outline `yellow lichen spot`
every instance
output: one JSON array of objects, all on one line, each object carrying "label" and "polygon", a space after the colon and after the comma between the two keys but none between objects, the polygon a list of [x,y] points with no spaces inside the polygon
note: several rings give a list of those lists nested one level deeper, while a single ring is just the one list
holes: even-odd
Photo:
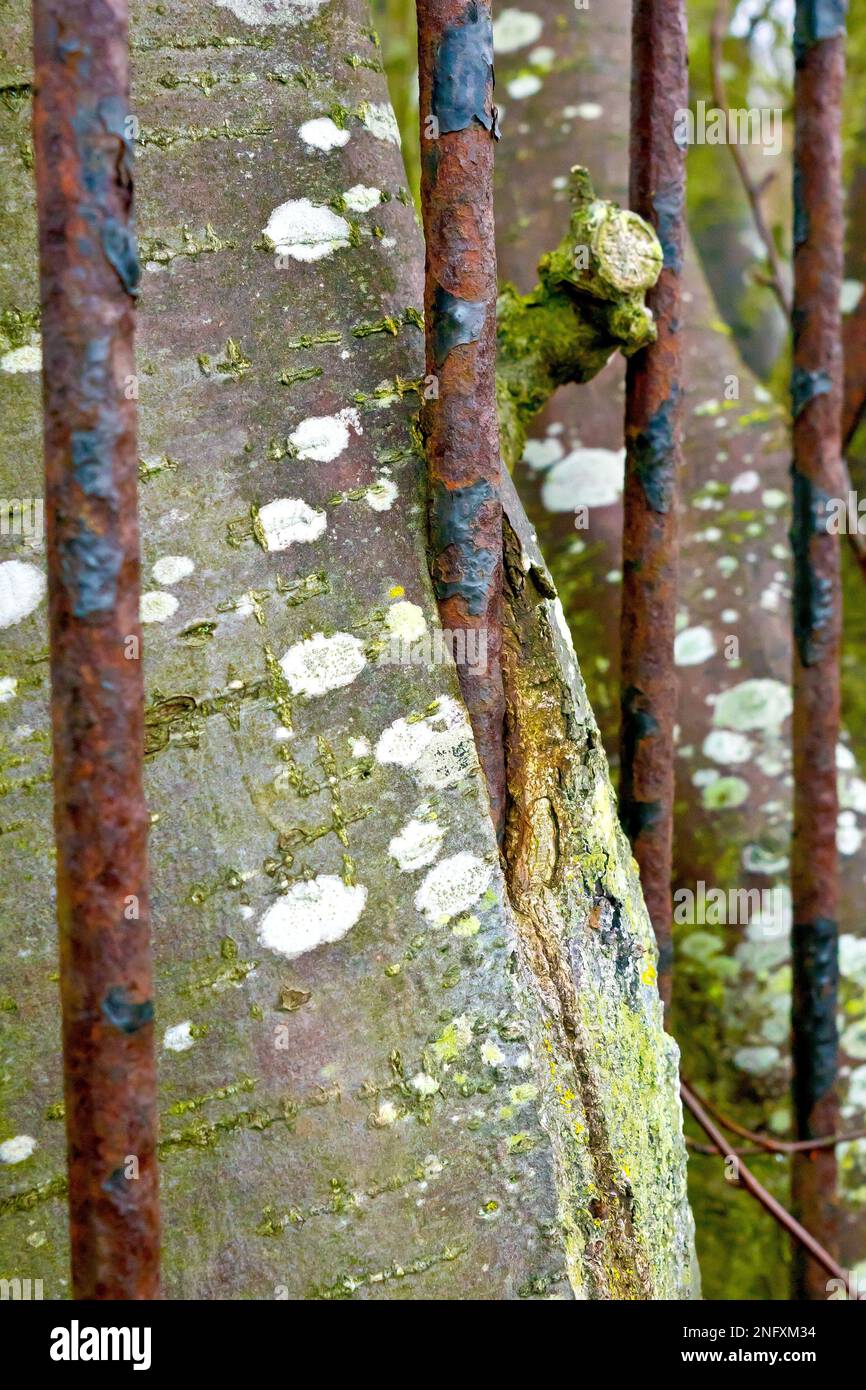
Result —
[{"label": "yellow lichen spot", "polygon": [[405,590],[402,585],[395,585],[390,588],[388,592],[389,599],[397,599],[403,597]]},{"label": "yellow lichen spot", "polygon": [[656,981],[657,977],[655,966],[649,963],[641,975],[641,980],[644,985],[652,986]]},{"label": "yellow lichen spot", "polygon": [[594,826],[596,833],[596,841],[604,843],[611,843],[615,837],[615,816],[613,804],[608,785],[605,779],[600,779],[597,783],[593,794],[591,822]]}]

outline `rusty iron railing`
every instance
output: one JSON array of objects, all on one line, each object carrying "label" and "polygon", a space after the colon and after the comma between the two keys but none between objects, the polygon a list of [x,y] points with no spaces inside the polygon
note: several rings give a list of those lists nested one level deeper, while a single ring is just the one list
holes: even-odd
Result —
[{"label": "rusty iron railing", "polygon": [[73,1295],[85,1299],[149,1299],[158,1295],[159,1218],[155,1142],[155,1079],[146,848],[148,820],[142,787],[143,693],[139,620],[139,556],[133,331],[138,265],[132,222],[132,154],[129,137],[127,12],[124,0],[34,0],[34,128],[43,337],[43,385],[57,877]]},{"label": "rusty iron railing", "polygon": [[657,325],[658,339],[628,361],[625,433],[627,451],[623,527],[623,580],[621,626],[621,727],[620,816],[638,864],[644,894],[659,946],[659,988],[666,1005],[670,1003],[672,962],[672,910],[671,887],[674,784],[673,735],[676,711],[674,648],[678,568],[677,487],[681,456],[681,274],[684,246],[685,149],[676,141],[677,115],[688,107],[685,0],[633,0],[630,174],[630,207],[653,225],[660,238],[664,259],[659,282],[646,296]]},{"label": "rusty iron railing", "polygon": [[[840,706],[840,650],[842,615],[839,536],[828,532],[826,498],[847,496],[842,460],[843,363],[839,301],[843,274],[843,212],[841,170],[841,108],[844,79],[844,20],[841,7],[797,0],[795,26],[794,260],[792,406],[793,426],[793,687],[794,822],[791,860],[793,999],[793,1094],[797,1139],[831,1134],[839,1127],[835,1087],[837,1067],[838,875],[836,840],[838,808],[836,760]],[[792,1171],[793,1211],[834,1256],[837,1243],[835,1148],[795,1155]],[[826,1277],[821,1267],[795,1247],[794,1296],[816,1300],[826,1299]]]},{"label": "rusty iron railing", "polygon": [[443,628],[472,637],[474,651],[486,652],[486,661],[458,661],[458,672],[488,788],[494,823],[501,837],[505,807],[504,700],[501,665],[502,621],[502,520],[499,441],[495,393],[496,310],[497,288],[492,179],[496,113],[493,105],[492,24],[488,0],[417,0],[421,137],[421,194],[426,247],[425,307],[426,377],[422,418],[428,463],[432,572]]}]

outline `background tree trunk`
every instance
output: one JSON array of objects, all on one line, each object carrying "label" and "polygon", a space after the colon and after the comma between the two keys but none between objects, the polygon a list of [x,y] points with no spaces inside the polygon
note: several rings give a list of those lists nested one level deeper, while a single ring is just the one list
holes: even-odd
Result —
[{"label": "background tree trunk", "polygon": [[[685,1073],[746,1124],[788,1136],[790,966],[786,894],[791,821],[789,471],[788,419],[741,360],[691,242],[685,255],[683,335],[686,385],[677,661],[680,688],[675,825],[674,889],[782,890],[780,910],[768,926],[675,926],[676,978],[673,1030],[683,1050]],[[588,166],[600,195],[627,204],[629,0],[608,0],[585,11],[533,0],[517,22],[502,15],[497,31],[497,94],[504,108],[496,174],[499,275],[524,289],[532,283],[537,257],[560,237],[568,215],[567,171],[575,161]],[[604,739],[616,775],[619,711],[619,598],[622,557],[621,462],[624,363],[616,359],[588,385],[562,387],[535,423],[532,443],[514,477],[556,580]],[[845,821],[840,827],[843,1034],[840,1083],[845,1129],[862,1126],[866,1076],[860,907],[863,892],[862,701],[858,676],[864,648],[863,585],[846,552],[846,600],[840,795]],[[773,1221],[727,1182],[719,1160],[697,1157],[689,1165],[704,1289],[709,1298],[788,1298],[789,1242]],[[866,1144],[840,1149],[843,1231],[842,1264],[854,1265],[861,1256]],[[758,1157],[755,1172],[783,1203],[788,1201],[788,1165]],[[575,529],[575,506],[589,502],[589,530]],[[688,155],[690,167],[714,152],[697,148]],[[714,155],[730,163],[730,151],[720,148]]]},{"label": "background tree trunk", "polygon": [[[397,641],[435,632],[437,619],[426,566],[422,467],[414,445],[412,380],[422,374],[421,249],[368,12],[357,0],[223,0],[134,7],[132,63],[140,155],[135,167],[144,277],[138,343],[151,856],[160,1075],[164,1282],[167,1297],[689,1297],[695,1289],[675,1046],[662,1030],[651,933],[628,849],[618,829],[605,759],[556,595],[515,498],[508,505],[510,904],[453,666],[379,663]],[[39,545],[23,543],[0,563],[3,911],[0,960],[4,989],[3,1142],[0,1244],[2,1274],[43,1279],[46,1298],[69,1291],[50,812],[45,614]],[[35,228],[29,146],[27,5],[15,0],[4,59],[3,172],[7,188],[0,385],[6,427],[0,493],[41,495]],[[560,775],[550,783],[552,736]]]}]

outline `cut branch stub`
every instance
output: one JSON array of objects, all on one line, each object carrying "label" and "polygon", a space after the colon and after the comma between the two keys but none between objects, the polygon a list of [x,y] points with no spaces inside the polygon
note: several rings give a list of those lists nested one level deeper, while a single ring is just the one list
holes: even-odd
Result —
[{"label": "cut branch stub", "polygon": [[586,382],[597,374],[616,350],[628,357],[656,339],[656,326],[644,298],[657,281],[662,265],[662,250],[653,228],[641,216],[596,197],[587,170],[577,165],[571,171],[570,193],[572,206],[568,230],[557,247],[539,260],[539,283],[524,296],[511,285],[503,284],[498,305],[497,387],[503,460],[512,469],[522,453],[529,422],[559,386],[569,382]]}]

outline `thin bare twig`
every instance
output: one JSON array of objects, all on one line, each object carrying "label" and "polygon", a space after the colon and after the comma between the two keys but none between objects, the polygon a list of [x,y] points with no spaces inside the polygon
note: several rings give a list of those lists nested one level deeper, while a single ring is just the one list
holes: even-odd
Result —
[{"label": "thin bare twig", "polygon": [[[738,1160],[736,1183],[751,1194],[774,1219],[833,1277],[847,1283],[846,1273],[833,1257],[765,1188],[744,1163]],[[683,1101],[694,1118],[722,1154],[726,1151],[724,1137],[687,1084],[681,1079],[680,1088]]]},{"label": "thin bare twig", "polygon": [[[758,184],[753,180],[741,147],[734,141],[728,141],[728,147],[750,205],[756,229],[766,250],[771,273],[762,282],[773,291],[786,318],[791,318],[791,296],[787,287],[783,264],[771,231],[766,221],[761,203],[761,196],[773,176],[769,175]],[[727,93],[722,73],[723,61],[723,45],[728,26],[729,14],[729,0],[718,0],[710,31],[710,61],[713,97],[716,106],[723,111],[728,111]]]},{"label": "thin bare twig", "polygon": [[[715,1106],[704,1098],[700,1096],[692,1084],[688,1083],[692,1092],[704,1107],[724,1129],[756,1146],[756,1151],[784,1155],[807,1152],[834,1147],[840,1144],[866,1138],[866,1128],[846,1133],[837,1133],[817,1138],[793,1141],[778,1140],[751,1130],[728,1117]],[[725,1152],[737,1152],[732,1149]]]}]

